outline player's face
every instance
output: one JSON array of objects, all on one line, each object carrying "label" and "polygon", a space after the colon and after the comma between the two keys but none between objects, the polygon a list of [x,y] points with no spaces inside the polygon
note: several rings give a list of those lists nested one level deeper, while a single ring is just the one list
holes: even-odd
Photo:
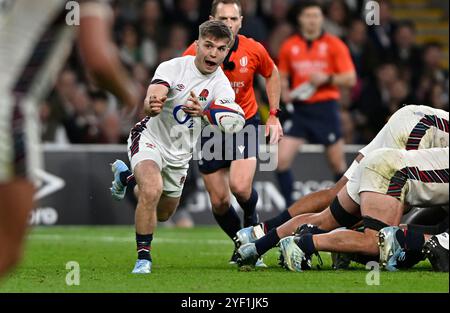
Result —
[{"label": "player's face", "polygon": [[302,13],[300,14],[298,18],[299,24],[302,30],[303,31],[307,33],[316,33],[321,31],[324,19],[323,16],[321,9],[317,7],[310,7],[305,9],[304,9]]},{"label": "player's face", "polygon": [[214,73],[217,69],[223,62],[225,58],[229,51],[229,45],[230,43],[228,39],[217,39],[208,37],[206,38],[200,38],[197,42],[196,40],[197,50],[195,59],[195,63],[200,72],[204,74],[209,74]]},{"label": "player's face", "polygon": [[236,38],[239,31],[242,26],[242,21],[243,17],[240,14],[239,7],[235,4],[229,4],[219,3],[216,12],[215,16],[211,16],[210,19],[222,21],[230,28]]}]

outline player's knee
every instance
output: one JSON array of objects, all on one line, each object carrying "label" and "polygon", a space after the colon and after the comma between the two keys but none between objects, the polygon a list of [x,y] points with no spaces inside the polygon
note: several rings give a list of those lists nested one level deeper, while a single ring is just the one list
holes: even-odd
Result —
[{"label": "player's knee", "polygon": [[212,195],[211,198],[212,209],[214,213],[219,214],[224,214],[229,208],[231,204],[230,201],[230,197],[227,195]]},{"label": "player's knee", "polygon": [[159,199],[162,193],[162,187],[152,185],[148,184],[149,185],[140,186],[139,191],[139,200],[144,202],[149,203],[157,202]]},{"label": "player's knee", "polygon": [[252,188],[251,184],[247,184],[244,182],[231,182],[230,185],[230,189],[233,195],[239,200],[240,200],[244,201],[249,199],[251,195],[252,189]]}]

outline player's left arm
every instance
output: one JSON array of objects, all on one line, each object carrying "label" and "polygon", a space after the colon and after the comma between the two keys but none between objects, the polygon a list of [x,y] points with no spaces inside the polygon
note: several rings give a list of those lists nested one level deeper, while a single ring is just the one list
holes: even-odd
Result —
[{"label": "player's left arm", "polygon": [[267,51],[261,44],[257,43],[256,45],[258,53],[259,61],[258,71],[265,79],[266,87],[266,91],[269,103],[270,113],[269,117],[266,123],[265,136],[270,136],[270,144],[277,144],[283,135],[283,130],[280,122],[278,118],[278,113],[280,105],[281,89],[281,83],[280,74],[277,67],[269,55]]}]

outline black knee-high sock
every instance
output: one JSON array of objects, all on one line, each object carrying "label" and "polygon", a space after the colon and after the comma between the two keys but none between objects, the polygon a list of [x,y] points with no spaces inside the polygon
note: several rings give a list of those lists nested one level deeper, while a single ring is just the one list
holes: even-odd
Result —
[{"label": "black knee-high sock", "polygon": [[134,191],[134,187],[136,186],[136,181],[134,176],[130,170],[127,170],[127,171],[120,173],[120,180],[122,184],[123,185],[129,187],[126,189],[133,191]]},{"label": "black knee-high sock", "polygon": [[287,209],[286,209],[278,215],[273,218],[268,220],[264,222],[264,230],[266,233],[270,231],[271,229],[276,228],[279,226],[280,226],[292,218],[292,217],[288,211]]},{"label": "black knee-high sock", "polygon": [[243,202],[238,200],[239,205],[240,205],[244,212],[244,227],[253,226],[257,224],[258,224],[258,218],[256,210],[256,206],[258,199],[258,194],[255,189],[252,189],[252,192],[249,199],[247,201]]},{"label": "black knee-high sock", "polygon": [[142,259],[151,260],[150,249],[151,251],[151,242],[153,238],[153,234],[144,234],[146,235],[136,233],[136,242],[138,255],[138,259]]},{"label": "black knee-high sock", "polygon": [[271,229],[266,235],[255,241],[255,246],[257,251],[260,256],[262,255],[272,248],[276,246],[276,245],[280,239],[276,231],[276,229]]},{"label": "black knee-high sock", "polygon": [[226,213],[222,215],[216,214],[214,211],[213,214],[216,220],[219,225],[228,236],[232,239],[236,236],[236,232],[240,230],[241,228],[241,223],[240,219],[235,210],[233,206],[230,206]]},{"label": "black knee-high sock", "polygon": [[281,172],[277,171],[276,173],[278,182],[281,190],[281,192],[286,202],[286,208],[287,208],[293,203],[293,199],[292,197],[294,180],[291,170]]}]

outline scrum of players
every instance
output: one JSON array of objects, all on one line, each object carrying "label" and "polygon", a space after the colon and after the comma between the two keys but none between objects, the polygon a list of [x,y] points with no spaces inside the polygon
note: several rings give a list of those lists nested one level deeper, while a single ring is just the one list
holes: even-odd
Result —
[{"label": "scrum of players", "polygon": [[424,229],[400,225],[403,215],[407,213],[414,207],[424,211],[439,207],[448,213],[449,197],[449,112],[425,106],[409,105],[397,111],[369,145],[363,148],[345,175],[336,185],[344,185],[338,190],[332,187],[335,197],[324,210],[314,208],[308,212],[301,208],[311,204],[310,199],[300,199],[292,206],[294,215],[289,221],[269,230],[264,223],[237,231],[236,240],[240,246],[238,250],[240,265],[253,265],[256,259],[278,244],[279,248],[281,265],[292,271],[297,272],[310,269],[313,255],[321,251],[336,253],[338,257],[334,266],[342,268],[342,257],[358,262],[379,261],[388,271],[409,268],[425,258],[429,259],[434,270],[448,272],[449,257],[448,242],[448,222],[436,220],[436,227]]}]

